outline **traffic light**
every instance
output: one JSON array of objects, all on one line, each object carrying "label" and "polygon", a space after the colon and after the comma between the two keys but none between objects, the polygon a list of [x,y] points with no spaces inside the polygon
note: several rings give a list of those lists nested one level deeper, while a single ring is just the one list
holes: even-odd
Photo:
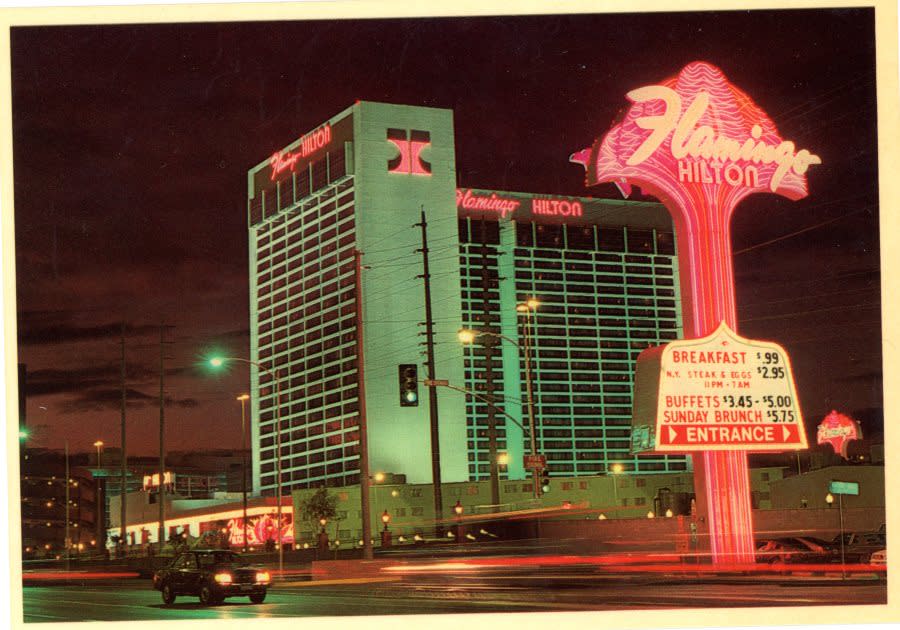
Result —
[{"label": "traffic light", "polygon": [[414,364],[401,364],[399,367],[399,381],[400,403],[402,407],[418,406],[419,399],[418,396],[418,389],[417,366]]},{"label": "traffic light", "polygon": [[542,493],[548,493],[551,489],[549,472],[545,471],[542,473],[541,484],[541,489]]}]

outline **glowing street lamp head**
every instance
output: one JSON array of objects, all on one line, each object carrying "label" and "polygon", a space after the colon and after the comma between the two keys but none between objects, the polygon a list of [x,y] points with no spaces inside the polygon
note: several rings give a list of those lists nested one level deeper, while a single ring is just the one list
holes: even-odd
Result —
[{"label": "glowing street lamp head", "polygon": [[465,344],[469,344],[473,343],[477,335],[475,331],[468,329],[460,329],[457,334],[459,341]]},{"label": "glowing street lamp head", "polygon": [[538,299],[532,297],[523,302],[517,303],[516,308],[517,312],[523,313],[527,313],[531,311],[536,311],[541,303]]},{"label": "glowing street lamp head", "polygon": [[222,357],[214,357],[209,359],[209,363],[212,367],[217,368],[223,366],[226,360]]},{"label": "glowing street lamp head", "polygon": [[385,474],[382,472],[376,472],[373,477],[373,478],[376,483],[380,483],[384,481],[385,479]]},{"label": "glowing street lamp head", "polygon": [[99,448],[103,446],[104,446],[104,442],[100,440],[98,440],[93,443],[93,445],[94,447]]},{"label": "glowing street lamp head", "polygon": [[19,439],[22,440],[27,440],[30,435],[29,431],[25,430],[26,429],[21,429],[18,434]]},{"label": "glowing street lamp head", "polygon": [[617,463],[612,465],[610,469],[613,474],[619,474],[624,471],[624,466],[621,464]]},{"label": "glowing street lamp head", "polygon": [[244,401],[249,400],[250,397],[249,394],[242,394],[238,396],[237,395],[236,400],[240,401]]},{"label": "glowing street lamp head", "polygon": [[830,493],[828,493],[825,498],[827,504],[831,505],[834,501],[834,496]]},{"label": "glowing street lamp head", "polygon": [[509,454],[507,453],[500,453],[497,458],[497,461],[499,465],[503,466],[508,465],[509,461]]}]

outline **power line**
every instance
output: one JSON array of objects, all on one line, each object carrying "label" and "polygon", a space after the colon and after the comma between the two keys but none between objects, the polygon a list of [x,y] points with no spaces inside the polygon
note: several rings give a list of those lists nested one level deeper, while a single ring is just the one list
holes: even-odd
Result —
[{"label": "power line", "polygon": [[851,309],[857,309],[877,307],[881,307],[881,301],[862,304],[850,304],[831,307],[818,309],[812,309],[804,311],[774,315],[757,317],[753,318],[741,319],[740,323],[778,319],[783,319],[811,314],[827,312],[832,312]]},{"label": "power line", "polygon": [[871,210],[871,207],[864,207],[859,209],[802,229],[771,239],[767,241],[750,246],[734,252],[733,255],[735,256],[775,243],[824,226],[854,215]]}]

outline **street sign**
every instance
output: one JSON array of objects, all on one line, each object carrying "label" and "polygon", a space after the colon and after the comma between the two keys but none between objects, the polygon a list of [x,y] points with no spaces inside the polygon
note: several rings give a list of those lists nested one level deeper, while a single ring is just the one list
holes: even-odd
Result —
[{"label": "street sign", "polygon": [[430,387],[439,386],[445,386],[445,387],[449,385],[449,380],[443,379],[424,379],[423,384]]},{"label": "street sign", "polygon": [[832,480],[829,485],[829,492],[832,494],[859,495],[859,484],[855,482],[838,481]]},{"label": "street sign", "polygon": [[523,465],[525,469],[533,469],[542,470],[546,469],[546,456],[542,454],[525,454],[523,457]]},{"label": "street sign", "polygon": [[741,338],[723,322],[712,335],[699,339],[681,340],[643,351],[637,359],[633,420],[632,451],[685,452],[707,450],[781,451],[808,448],[787,352],[775,343]]}]

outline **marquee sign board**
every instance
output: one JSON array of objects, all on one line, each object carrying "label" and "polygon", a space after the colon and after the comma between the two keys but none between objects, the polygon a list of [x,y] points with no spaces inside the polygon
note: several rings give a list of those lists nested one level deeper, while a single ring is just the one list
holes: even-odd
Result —
[{"label": "marquee sign board", "polygon": [[651,449],[658,452],[687,452],[705,450],[781,451],[808,448],[788,356],[784,349],[775,343],[745,339],[739,336],[723,322],[712,335],[699,339],[681,340],[643,351],[638,357],[635,385],[632,446],[635,451]]}]

